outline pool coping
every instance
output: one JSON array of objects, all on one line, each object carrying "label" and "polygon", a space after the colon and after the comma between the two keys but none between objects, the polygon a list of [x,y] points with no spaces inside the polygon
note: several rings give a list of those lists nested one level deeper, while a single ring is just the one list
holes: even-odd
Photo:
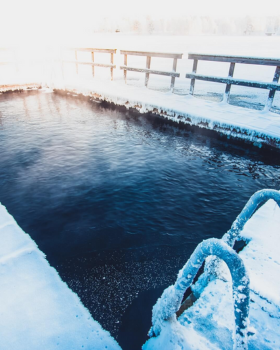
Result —
[{"label": "pool coping", "polygon": [[[135,110],[141,114],[153,114],[172,121],[176,123],[183,123],[201,129],[211,130],[228,139],[243,141],[257,147],[267,146],[272,149],[280,150],[280,115],[269,111],[261,111],[227,104],[223,102],[217,102],[205,100],[188,95],[179,95],[152,90],[144,87],[138,87],[127,85],[121,81],[95,81],[91,79],[85,79],[78,78],[69,80],[57,80],[47,85],[55,92],[61,92],[89,97],[92,102],[106,102],[118,106],[122,106],[128,109]],[[0,86],[0,93],[39,89],[42,87],[40,83],[27,83],[29,84],[9,85],[4,85]]]},{"label": "pool coping", "polygon": [[225,136],[229,139],[237,139],[245,141],[260,148],[264,145],[280,150],[280,115],[266,110],[262,111],[232,105],[222,102],[217,102],[205,100],[188,95],[177,95],[170,92],[166,93],[149,89],[144,87],[138,87],[127,85],[121,81],[116,81],[110,82],[76,78],[76,80],[66,80],[54,82],[52,88],[56,91],[60,91],[68,93],[79,94],[90,97],[93,102],[105,102],[135,110],[142,114],[151,113],[173,121],[177,123],[182,123],[197,127],[214,131]]}]

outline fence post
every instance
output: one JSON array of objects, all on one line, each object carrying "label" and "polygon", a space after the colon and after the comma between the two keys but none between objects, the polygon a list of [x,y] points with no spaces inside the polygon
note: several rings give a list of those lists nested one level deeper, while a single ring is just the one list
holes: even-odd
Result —
[{"label": "fence post", "polygon": [[[91,52],[92,63],[94,63],[94,52]],[[92,65],[92,75],[94,78],[94,65]]]},{"label": "fence post", "polygon": [[61,46],[59,49],[59,56],[61,64],[61,68],[62,78],[64,81],[64,68],[63,53]]},{"label": "fence post", "polygon": [[[173,94],[175,82],[175,78],[173,75],[171,78],[171,91]],[[173,63],[173,72],[176,72],[177,64],[177,58],[174,58]]]},{"label": "fence post", "polygon": [[[224,95],[223,100],[224,101],[228,103],[229,101],[230,90],[231,88],[231,84],[227,84],[226,87]],[[235,63],[230,63],[229,74],[228,72],[228,77],[232,78],[234,73],[235,65]]]},{"label": "fence post", "polygon": [[[192,95],[194,94],[195,78],[192,78],[191,81],[190,90],[190,94]],[[193,73],[195,74],[197,71],[198,60],[196,59],[194,59],[193,66],[192,74]]]},{"label": "fence post", "polygon": [[[124,75],[125,83],[127,83],[127,71],[128,70],[124,69]],[[124,66],[127,66],[127,54],[124,54]]]},{"label": "fence post", "polygon": [[[146,68],[149,69],[150,69],[151,60],[151,56],[147,56],[146,61]],[[145,76],[145,85],[147,88],[148,84],[149,78],[149,73],[146,73]]]},{"label": "fence post", "polygon": [[13,53],[15,61],[15,66],[17,74],[19,72],[18,59],[17,53],[15,49],[14,48]]},{"label": "fence post", "polygon": [[[114,62],[114,55],[115,54],[111,53],[111,64],[115,63]],[[113,66],[111,69],[111,81],[113,81]]]},{"label": "fence post", "polygon": [[[269,111],[272,106],[276,90],[274,89],[273,89],[269,91],[269,94],[267,102],[265,107],[266,108],[264,109]],[[277,66],[275,72],[273,80],[274,83],[278,83],[280,74],[280,66]]]},{"label": "fence post", "polygon": [[77,64],[78,59],[77,55],[77,51],[75,49],[75,53],[76,67],[76,74],[78,74],[78,62]]}]

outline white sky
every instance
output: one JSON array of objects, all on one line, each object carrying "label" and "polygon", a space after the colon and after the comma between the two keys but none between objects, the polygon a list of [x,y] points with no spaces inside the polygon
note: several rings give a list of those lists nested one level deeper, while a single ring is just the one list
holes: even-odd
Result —
[{"label": "white sky", "polygon": [[127,0],[51,0],[1,0],[1,19],[10,19],[14,18],[22,20],[29,20],[35,17],[45,18],[54,16],[62,18],[64,16],[73,18],[77,16],[85,16],[88,20],[92,14],[94,16],[105,16],[107,17],[129,15],[151,15],[159,17],[164,17],[186,15],[204,15],[215,16],[228,15],[226,16],[246,15],[263,16],[280,14],[280,0],[271,0],[267,1],[261,0],[164,0],[141,0],[137,1]]},{"label": "white sky", "polygon": [[149,0],[140,0],[138,1],[128,0],[39,0],[0,0],[0,26],[1,34],[8,40],[14,41],[16,37],[21,38],[28,35],[33,36],[37,33],[39,41],[39,35],[45,38],[52,38],[53,41],[60,32],[70,30],[74,28],[90,28],[92,21],[96,21],[100,22],[105,17],[114,18],[133,17],[144,18],[148,15],[152,18],[160,18],[181,17],[193,15],[210,16],[271,16],[280,15],[280,0],[271,0],[267,1],[253,0]]}]

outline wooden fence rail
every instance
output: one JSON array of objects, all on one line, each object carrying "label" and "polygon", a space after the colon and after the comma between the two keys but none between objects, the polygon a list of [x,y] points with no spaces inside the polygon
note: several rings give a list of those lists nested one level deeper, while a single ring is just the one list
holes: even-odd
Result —
[{"label": "wooden fence rail", "polygon": [[16,72],[20,71],[19,70],[17,56],[16,50],[12,48],[0,48],[0,52],[2,51],[6,51],[11,52],[14,58],[14,60],[6,61],[2,61],[1,60],[0,65],[7,65],[14,64],[15,66]]},{"label": "wooden fence rail", "polygon": [[[224,95],[224,101],[229,102],[230,91],[232,85],[238,85],[242,86],[269,90],[268,99],[265,108],[269,110],[272,106],[276,91],[280,91],[279,76],[280,78],[280,59],[274,58],[251,57],[241,56],[220,55],[192,53],[189,53],[188,58],[193,60],[193,69],[192,73],[187,73],[185,77],[191,79],[190,90],[190,94],[194,95],[195,79],[226,84]],[[178,59],[182,59],[183,53],[177,53],[152,52],[144,51],[136,51],[120,50],[120,54],[124,55],[124,65],[120,65],[120,69],[124,71],[124,78],[126,83],[127,75],[127,71],[131,71],[145,73],[145,86],[148,87],[149,78],[150,74],[162,75],[171,77],[171,91],[174,91],[175,78],[180,77],[180,73],[176,72]],[[94,76],[95,67],[101,67],[110,68],[111,74],[111,80],[113,80],[113,70],[117,67],[114,63],[114,55],[118,51],[115,49],[81,48],[66,48],[62,50],[74,51],[75,59],[71,60],[65,60],[61,58],[59,60],[62,64],[62,73],[63,71],[63,64],[67,62],[75,64],[77,75],[79,65],[90,65],[92,68],[92,75]],[[236,63],[241,64],[245,64],[269,66],[275,66],[275,72],[272,82],[267,82],[252,80],[238,79],[233,77]],[[197,73],[198,60],[205,61],[226,62],[230,63],[229,72],[227,77],[222,77],[200,74]],[[151,57],[165,58],[169,58],[173,59],[173,67],[172,71],[164,71],[151,69]],[[146,56],[146,68],[142,68],[132,67],[127,65],[127,56]],[[18,60],[15,48],[0,48],[0,51],[12,51],[15,60],[5,61],[0,61],[0,65],[15,64],[17,72],[18,70],[18,64],[23,62]],[[110,63],[103,63],[95,62],[95,53],[105,53],[110,55]],[[78,61],[78,53],[78,52],[91,52],[91,61]],[[41,62],[41,60],[32,59],[27,62]]]},{"label": "wooden fence rail", "polygon": [[[276,91],[280,91],[280,84],[278,84],[280,73],[280,59],[253,57],[230,56],[216,55],[203,54],[189,53],[188,58],[194,60],[193,65],[193,69],[192,73],[187,73],[186,78],[191,78],[190,90],[190,94],[194,94],[195,79],[214,82],[227,84],[226,85],[224,96],[224,101],[229,102],[229,97],[231,85],[237,85],[257,88],[266,89],[270,90],[265,108],[270,109],[273,103],[274,96]],[[276,67],[272,83],[262,82],[252,80],[234,79],[233,76],[236,62],[237,63],[259,65],[272,66]],[[198,60],[222,62],[229,62],[230,66],[228,76],[227,78],[197,74],[197,70]]]},{"label": "wooden fence rail", "polygon": [[[124,78],[126,83],[127,77],[127,71],[133,71],[138,72],[145,73],[145,86],[148,87],[149,75],[154,74],[167,76],[171,76],[171,90],[173,93],[175,81],[175,77],[180,77],[180,74],[176,72],[177,64],[177,60],[182,58],[183,54],[179,53],[173,53],[153,52],[133,51],[121,50],[120,53],[124,55],[124,65],[119,67],[124,71]],[[173,58],[173,70],[170,72],[150,69],[151,61],[151,57],[169,58]],[[130,67],[127,64],[127,55],[142,56],[146,56],[146,68],[142,68]]]},{"label": "wooden fence rail", "polygon": [[[113,71],[116,67],[116,65],[114,65],[114,54],[116,54],[116,49],[107,49],[87,48],[70,48],[66,49],[75,52],[75,60],[63,60],[63,62],[72,63],[76,64],[76,72],[78,75],[78,68],[79,64],[84,65],[91,65],[92,67],[92,74],[94,77],[94,67],[103,67],[110,68],[111,74],[111,80],[113,80]],[[105,53],[110,54],[110,63],[106,64],[107,63],[98,63],[94,61],[94,53]],[[78,61],[78,51],[89,52],[91,53],[91,62],[83,61]]]}]

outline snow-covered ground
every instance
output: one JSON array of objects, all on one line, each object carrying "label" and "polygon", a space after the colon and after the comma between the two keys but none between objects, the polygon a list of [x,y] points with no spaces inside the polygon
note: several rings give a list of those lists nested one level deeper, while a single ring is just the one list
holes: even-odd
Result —
[{"label": "snow-covered ground", "polygon": [[[280,349],[280,310],[279,305],[280,285],[278,277],[280,273],[279,241],[280,219],[280,208],[273,200],[269,200],[264,206],[260,208],[246,224],[240,236],[249,243],[239,254],[245,264],[250,280],[250,300],[248,338],[248,349]],[[221,349],[225,350],[233,348],[233,334],[235,326],[233,309],[232,286],[229,270],[223,262],[225,273],[221,279],[212,280],[195,303],[180,316],[178,320],[167,321],[160,335],[147,341],[143,349],[148,350],[164,349],[168,350],[175,349],[185,350],[194,349],[198,350]]]},{"label": "snow-covered ground", "polygon": [[5,208],[0,203],[0,272],[1,280],[0,297],[1,301],[0,312],[0,326],[1,350],[32,350],[45,349],[49,350],[56,349],[71,350],[82,349],[98,350],[105,349],[120,350],[119,346],[107,331],[103,330],[99,323],[93,320],[88,310],[84,307],[76,294],[72,292],[60,278],[57,272],[47,262],[44,255],[37,247],[29,235],[25,234]]}]

